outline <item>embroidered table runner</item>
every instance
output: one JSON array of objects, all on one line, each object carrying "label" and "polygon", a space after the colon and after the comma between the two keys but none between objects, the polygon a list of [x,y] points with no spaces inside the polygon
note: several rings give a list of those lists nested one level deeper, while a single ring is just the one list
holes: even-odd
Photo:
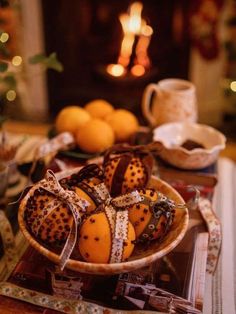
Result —
[{"label": "embroidered table runner", "polygon": [[236,164],[227,158],[220,158],[218,164],[219,181],[217,185],[213,202],[213,207],[217,215],[221,222],[222,226],[223,241],[222,242],[221,254],[215,274],[213,276],[208,274],[206,276],[204,305],[203,314],[236,314],[236,258],[235,254],[236,250],[236,227],[235,229],[236,221]]}]

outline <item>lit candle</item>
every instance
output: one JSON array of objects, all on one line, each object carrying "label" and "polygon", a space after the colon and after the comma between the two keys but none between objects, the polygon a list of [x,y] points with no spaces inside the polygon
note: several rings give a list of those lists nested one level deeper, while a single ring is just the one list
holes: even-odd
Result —
[{"label": "lit candle", "polygon": [[120,52],[118,57],[117,64],[112,64],[108,65],[107,70],[109,74],[117,77],[125,75],[128,69],[132,75],[136,76],[140,76],[144,75],[146,69],[150,67],[150,61],[147,52],[150,41],[153,31],[151,27],[147,25],[145,20],[143,20],[141,16],[143,7],[142,3],[138,2],[134,2],[129,9],[129,14],[127,13],[121,14],[119,18],[122,27],[123,33],[123,38],[121,44]]}]

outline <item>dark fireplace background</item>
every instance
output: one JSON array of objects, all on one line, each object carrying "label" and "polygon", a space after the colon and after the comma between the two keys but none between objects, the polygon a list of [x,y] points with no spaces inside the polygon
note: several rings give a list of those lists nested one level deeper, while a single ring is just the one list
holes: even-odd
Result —
[{"label": "dark fireplace background", "polygon": [[[129,109],[139,115],[142,95],[144,89],[147,84],[168,77],[176,77],[187,78],[188,74],[189,43],[188,36],[187,19],[189,0],[143,0],[143,9],[142,16],[153,27],[154,33],[149,48],[149,53],[152,64],[151,71],[146,76],[128,81],[120,79],[110,79],[99,72],[99,69],[108,64],[116,62],[122,38],[122,31],[118,17],[122,12],[126,12],[128,7],[133,1],[101,0],[42,0],[46,53],[56,51],[59,59],[64,65],[64,73],[48,72],[49,102],[50,113],[53,118],[59,110],[66,105],[78,104],[82,106],[91,99],[103,98],[109,101],[116,107],[121,107]],[[181,8],[183,25],[180,42],[176,40],[176,29],[173,25],[177,8]]]}]

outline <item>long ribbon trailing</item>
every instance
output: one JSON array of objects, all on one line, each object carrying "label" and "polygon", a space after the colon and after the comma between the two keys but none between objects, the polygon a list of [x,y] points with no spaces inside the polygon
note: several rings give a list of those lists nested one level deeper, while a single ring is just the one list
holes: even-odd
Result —
[{"label": "long ribbon trailing", "polygon": [[[221,224],[218,218],[212,208],[212,203],[206,198],[200,196],[200,191],[196,187],[192,186],[188,186],[188,189],[193,190],[196,194],[187,202],[186,206],[191,210],[199,210],[204,221],[205,221],[208,231],[209,235],[208,250],[207,262],[206,269],[209,274],[214,274],[217,266],[220,254],[222,241],[222,235]],[[181,208],[181,205],[177,206]]]},{"label": "long ribbon trailing", "polygon": [[220,254],[222,241],[222,236],[221,225],[219,220],[213,210],[211,202],[207,199],[202,197],[200,197],[199,201],[198,208],[207,226],[209,234],[208,252],[207,263],[207,272],[211,274],[215,272]]},{"label": "long ribbon trailing", "polygon": [[212,274],[215,272],[218,262],[220,254],[222,241],[222,235],[221,224],[218,218],[212,208],[211,201],[206,198],[200,196],[200,191],[196,187],[192,186],[187,187],[195,192],[194,197],[189,200],[186,205],[190,210],[199,210],[203,219],[205,222],[208,230],[209,236],[208,249],[207,264],[206,269],[208,273]]},{"label": "long ribbon trailing", "polygon": [[45,179],[39,182],[39,187],[40,187],[53,194],[56,198],[50,204],[49,208],[45,209],[46,213],[45,220],[49,212],[50,212],[57,207],[62,203],[66,203],[72,214],[73,222],[70,231],[63,249],[60,255],[60,264],[61,269],[63,269],[73,250],[76,243],[77,237],[77,232],[78,226],[81,222],[81,212],[86,212],[86,208],[91,204],[88,201],[78,196],[74,191],[66,190],[61,186],[52,170],[48,170],[46,174]]}]

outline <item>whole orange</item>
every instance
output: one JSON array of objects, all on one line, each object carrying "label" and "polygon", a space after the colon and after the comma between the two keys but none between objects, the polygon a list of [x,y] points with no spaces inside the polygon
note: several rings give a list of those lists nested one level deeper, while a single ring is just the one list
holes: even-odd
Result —
[{"label": "whole orange", "polygon": [[58,114],[56,118],[55,124],[57,132],[61,133],[66,131],[70,132],[74,134],[77,130],[79,128],[85,124],[85,123],[91,119],[91,117],[89,113],[84,109],[78,106],[68,106],[64,108],[58,113]]},{"label": "whole orange", "polygon": [[86,111],[88,111],[90,115],[94,118],[98,118],[103,119],[114,110],[113,106],[108,102],[106,100],[100,99],[96,99],[86,104],[85,107],[84,107]]},{"label": "whole orange", "polygon": [[117,109],[119,110],[115,110],[104,119],[110,124],[110,125],[114,131],[115,135],[115,138],[117,142],[123,142],[128,141],[133,134],[138,130],[139,124],[137,119],[135,115],[129,111],[124,109]]},{"label": "whole orange", "polygon": [[[112,236],[113,238],[111,227],[108,218],[104,212],[100,212],[91,215],[84,221],[80,230],[78,245],[79,251],[82,256],[87,262],[96,263],[108,263],[111,255],[112,245]],[[122,261],[127,260],[132,253],[134,248],[135,232],[134,228],[129,221],[128,228],[127,239],[124,244],[123,250]]]},{"label": "whole orange", "polygon": [[99,119],[92,119],[85,123],[82,128],[78,129],[75,135],[76,141],[78,145],[83,151],[91,153],[95,153],[102,152],[114,144],[114,142],[115,138],[114,133],[110,125],[104,121]]}]

